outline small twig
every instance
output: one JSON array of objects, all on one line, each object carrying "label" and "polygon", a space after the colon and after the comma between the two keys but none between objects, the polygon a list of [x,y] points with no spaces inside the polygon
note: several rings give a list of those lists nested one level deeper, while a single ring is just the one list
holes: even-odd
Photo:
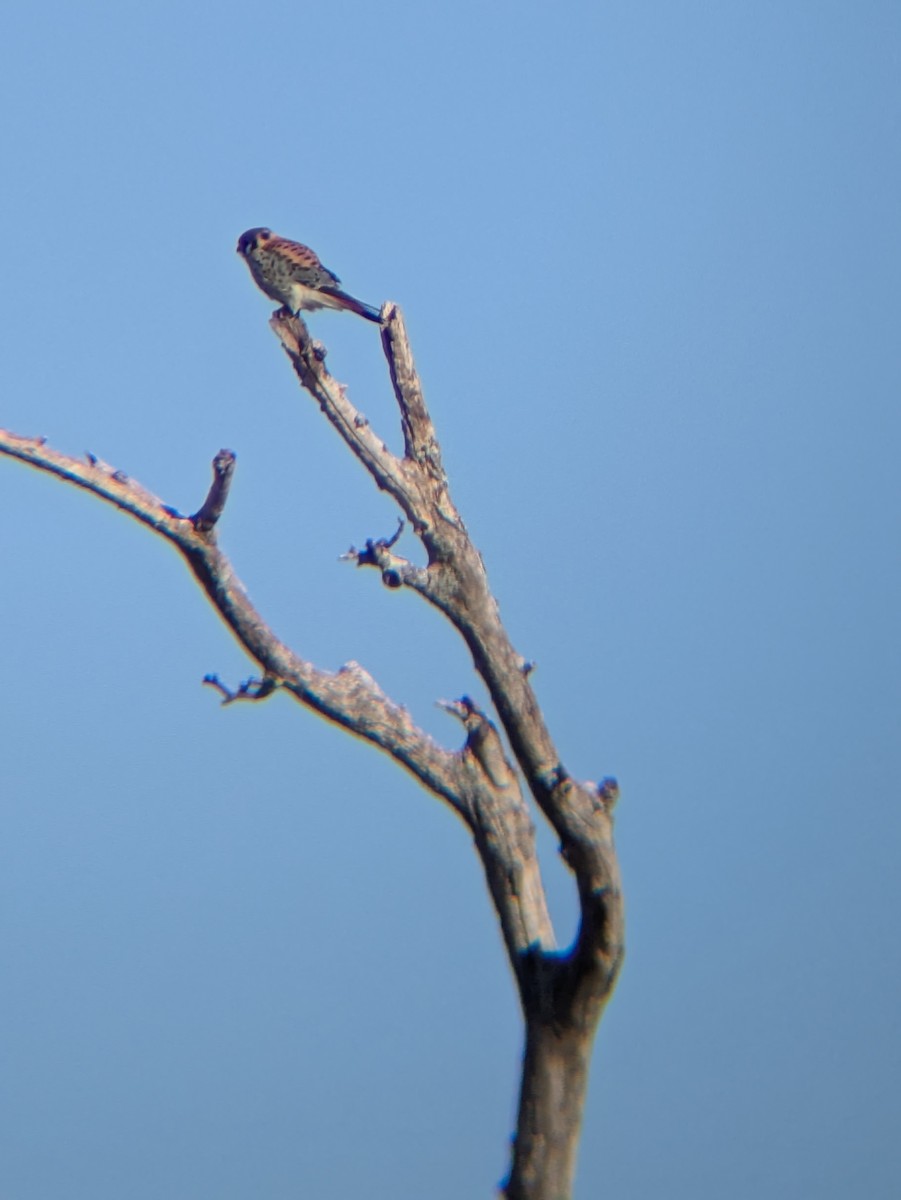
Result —
[{"label": "small twig", "polygon": [[386,539],[379,539],[386,549],[392,548],[398,541],[405,527],[405,523],[403,518],[398,518],[398,527],[394,534]]},{"label": "small twig", "polygon": [[379,549],[390,550],[398,541],[405,527],[405,522],[402,518],[398,518],[398,528],[391,536],[375,539],[367,539],[363,551],[351,546],[346,553],[339,556],[339,561],[354,561],[358,566],[371,565],[377,565],[374,556]]},{"label": "small twig", "polygon": [[225,705],[238,701],[261,701],[269,697],[278,687],[279,683],[276,679],[266,676],[259,679],[252,677],[240,683],[236,690],[229,689],[219,678],[217,674],[207,674],[201,682],[205,685],[210,686],[219,691],[223,698],[221,704]]},{"label": "small twig", "polygon": [[226,503],[236,463],[236,455],[231,450],[221,449],[213,461],[213,480],[205,501],[197,513],[190,518],[195,528],[201,532],[208,532],[212,530],[220,518]]},{"label": "small twig", "polygon": [[368,540],[365,549],[356,553],[357,566],[373,566],[380,570],[383,584],[390,589],[396,589],[406,586],[421,592],[426,592],[429,584],[428,571],[404,558],[392,554],[377,543]]},{"label": "small twig", "polygon": [[618,801],[620,794],[620,790],[618,782],[614,777],[606,777],[599,782],[597,789],[598,797],[608,811],[612,811]]},{"label": "small twig", "polygon": [[391,549],[397,542],[405,526],[403,519],[399,519],[398,528],[392,536],[386,538],[368,539],[362,549],[351,546],[347,552],[339,557],[341,561],[353,561],[358,567],[373,566],[380,570],[382,575],[382,582],[389,588],[408,586],[420,591],[426,588],[428,581],[428,573],[426,569],[417,566],[405,558],[392,554]]}]

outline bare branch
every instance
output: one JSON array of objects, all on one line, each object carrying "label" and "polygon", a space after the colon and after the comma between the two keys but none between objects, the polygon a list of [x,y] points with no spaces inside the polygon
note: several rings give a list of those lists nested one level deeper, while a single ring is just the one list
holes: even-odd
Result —
[{"label": "bare branch", "polygon": [[406,457],[429,470],[433,477],[446,484],[446,478],[441,460],[440,448],[432,421],[426,406],[420,380],[416,371],[400,307],[390,302],[383,307],[381,336],[384,351],[389,364],[391,380],[400,410]]},{"label": "bare branch", "polygon": [[[467,746],[461,756],[441,748],[413,723],[407,711],[389,700],[362,666],[350,662],[333,675],[318,669],[282,644],[255,609],[230,564],[201,520],[181,517],[137,483],[96,460],[84,463],[46,447],[42,440],[0,431],[0,451],[84,488],[140,520],[176,546],[236,639],[265,671],[262,680],[248,680],[233,691],[212,674],[203,681],[218,690],[225,703],[264,699],[280,687],[307,707],[388,752],[434,794],[446,801],[472,828],[483,859],[489,890],[494,898],[511,961],[517,963],[530,946],[553,947],[553,935],[542,888],[530,817],[513,772],[500,776],[489,767],[484,748],[489,737],[475,709],[467,710]],[[211,519],[221,513],[235,461],[229,452],[222,452],[214,460],[214,485],[200,513]],[[388,555],[393,538],[381,541]]]},{"label": "bare branch", "polygon": [[229,688],[214,674],[209,674],[203,677],[202,683],[212,687],[218,691],[222,697],[223,706],[238,701],[247,701],[252,702],[264,700],[274,693],[278,686],[278,681],[267,677],[260,679],[250,678],[244,681],[234,690]]},{"label": "bare branch", "polygon": [[359,549],[352,546],[346,554],[341,556],[343,560],[355,561],[358,567],[373,566],[381,571],[383,584],[390,588],[409,586],[421,591],[426,589],[428,582],[428,574],[426,570],[411,563],[406,559],[392,553],[391,548],[397,542],[404,527],[404,522],[400,521],[398,530],[389,538],[368,539],[363,548]]},{"label": "bare branch", "polygon": [[[499,779],[487,766],[484,751],[475,753],[479,715],[473,707],[465,722],[469,741],[461,754],[443,749],[414,724],[408,712],[385,696],[372,677],[356,663],[348,663],[335,674],[324,672],[294,653],[278,639],[253,606],[226,556],[217,546],[213,532],[202,527],[221,513],[235,458],[226,450],[215,457],[213,486],[197,518],[183,518],[140,485],[95,459],[85,463],[46,447],[42,439],[22,437],[0,430],[0,452],[80,486],[135,517],[176,546],[234,637],[265,671],[262,679],[246,681],[233,691],[212,674],[203,681],[217,690],[225,703],[266,699],[276,689],[285,690],[305,706],[390,754],[429,790],[449,804],[472,828],[479,846],[488,837],[492,848],[483,858],[489,889],[494,897],[511,961],[516,962],[532,945],[553,946],[553,936],[542,889],[530,817],[514,774]],[[386,554],[400,532],[380,543]],[[478,735],[483,746],[487,734]]]},{"label": "bare branch", "polygon": [[312,340],[305,321],[279,309],[270,320],[270,324],[283,346],[302,385],[315,400],[352,452],[361,462],[381,489],[391,494],[405,514],[412,520],[417,497],[410,494],[410,486],[417,481],[408,479],[404,461],[393,455],[372,429],[369,423],[347,398],[346,389],[333,378],[326,368],[322,348]]},{"label": "bare branch", "polygon": [[470,822],[491,895],[500,919],[511,965],[518,982],[521,1000],[527,996],[527,973],[530,955],[554,951],[556,944],[535,850],[534,829],[528,807],[523,798],[516,772],[507,759],[497,729],[469,697],[455,701],[439,701],[440,706],[461,720],[467,733],[464,761],[477,780],[491,784],[474,790]]},{"label": "bare branch", "polygon": [[22,436],[0,429],[0,452],[49,473],[101,497],[167,537],[173,535],[168,531],[177,522],[185,519],[178,516],[175,510],[167,507],[154,495],[121,472],[100,461],[95,455],[88,454],[84,462],[53,450],[45,445],[45,438]]},{"label": "bare branch", "polygon": [[213,460],[213,481],[207,496],[200,510],[191,518],[195,528],[203,532],[208,532],[212,530],[220,518],[226,503],[236,462],[236,455],[231,451],[222,449]]},{"label": "bare branch", "polygon": [[[513,648],[502,622],[482,561],[452,500],[399,307],[390,303],[383,308],[382,342],[400,411],[406,454],[402,460],[390,453],[349,401],[345,389],[328,374],[301,321],[277,313],[271,322],[304,385],[379,486],[398,501],[427,552],[428,566],[422,569],[395,555],[384,541],[371,541],[357,556],[358,564],[378,567],[387,586],[413,588],[450,619],[469,647],[475,667],[483,679],[531,793],[560,838],[562,855],[576,877],[582,910],[579,938],[573,957],[579,961],[579,995],[593,1005],[609,993],[622,959],[623,921],[618,865],[613,847],[611,809],[596,785],[576,782],[562,764],[530,682],[531,665]],[[584,970],[586,958],[593,960],[594,970]],[[557,993],[562,1003],[567,990]]]},{"label": "bare branch", "polygon": [[[216,543],[214,533],[195,526],[193,519],[182,517],[139,484],[96,460],[84,462],[46,447],[42,439],[22,437],[0,429],[0,452],[79,486],[136,518],[172,543],[182,554],[216,610],[246,652],[261,665],[266,679],[288,691],[305,706],[386,751],[432,791],[466,818],[465,781],[461,772],[459,756],[443,749],[416,727],[406,710],[389,700],[370,676],[354,662],[344,666],[335,674],[320,670],[294,653],[278,639],[253,606],[232,565]],[[213,511],[224,501],[224,486],[218,481],[230,476],[233,464],[216,456]]]}]

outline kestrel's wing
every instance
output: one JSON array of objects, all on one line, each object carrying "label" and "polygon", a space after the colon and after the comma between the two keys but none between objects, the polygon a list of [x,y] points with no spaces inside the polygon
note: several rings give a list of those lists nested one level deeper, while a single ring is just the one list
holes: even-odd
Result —
[{"label": "kestrel's wing", "polygon": [[333,287],[339,284],[340,280],[322,264],[315,252],[307,246],[288,239],[273,235],[266,244],[266,249],[281,256],[288,265],[291,278],[295,281],[312,288]]}]

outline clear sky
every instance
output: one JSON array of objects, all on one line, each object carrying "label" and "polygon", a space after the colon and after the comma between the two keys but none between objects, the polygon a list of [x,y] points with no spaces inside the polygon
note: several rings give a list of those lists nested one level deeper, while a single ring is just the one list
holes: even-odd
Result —
[{"label": "clear sky", "polygon": [[[599,1034],[576,1196],[700,1200],[901,1195],[901,1043],[899,405],[901,394],[901,8],[895,3],[410,3],[100,3],[18,2],[0,18],[4,259],[0,311],[1,424],[113,463],[186,512],[199,506],[219,447],[236,450],[239,470],[220,536],[256,603],[281,637],[326,669],[356,658],[444,744],[459,745],[460,729],[432,702],[479,690],[465,651],[432,611],[336,560],[351,543],[392,532],[396,516],[298,388],[266,322],[271,310],[233,251],[240,231],[261,224],[309,244],[362,300],[403,305],[458,503],[482,552],[516,648],[539,664],[533,680],[568,769],[581,778],[619,777],[618,841],[628,899],[628,962]],[[505,1169],[521,1043],[515,996],[477,863],[462,825],[389,762],[281,698],[223,710],[199,680],[210,670],[235,683],[252,671],[171,549],[108,507],[8,461],[0,461],[2,832],[0,843],[0,1195],[5,1200],[453,1199],[489,1195]],[[343,314],[312,316],[335,373],[391,445],[399,436],[375,328]],[[546,870],[562,943],[573,936],[573,894],[546,837]]]}]

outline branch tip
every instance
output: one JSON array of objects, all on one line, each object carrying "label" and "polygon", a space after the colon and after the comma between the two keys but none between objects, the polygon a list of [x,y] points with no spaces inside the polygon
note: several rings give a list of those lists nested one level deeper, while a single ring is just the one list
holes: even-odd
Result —
[{"label": "branch tip", "polygon": [[215,457],[212,464],[213,472],[213,481],[203,505],[190,519],[196,531],[206,533],[211,532],[222,515],[228,495],[236,463],[236,454],[228,449],[221,449]]},{"label": "branch tip", "polygon": [[462,723],[467,734],[465,750],[471,754],[494,789],[505,789],[516,785],[515,771],[506,757],[500,735],[495,725],[470,697],[464,696],[456,701],[441,700],[436,702],[439,707],[457,717]]},{"label": "branch tip", "polygon": [[465,695],[455,700],[439,699],[435,701],[435,706],[454,716],[464,723],[475,715],[486,720],[485,714],[481,712],[469,696]]},{"label": "branch tip", "polygon": [[389,552],[399,539],[405,527],[405,520],[399,516],[397,529],[391,536],[374,539],[368,538],[362,550],[351,546],[347,552],[339,556],[339,561],[355,561],[357,566],[375,566],[384,569],[386,562],[395,558]]},{"label": "branch tip", "polygon": [[269,675],[259,679],[251,678],[241,682],[236,690],[229,689],[219,678],[217,674],[206,674],[201,683],[212,687],[220,693],[223,706],[240,700],[253,701],[260,701],[269,697],[279,686],[279,681]]},{"label": "branch tip", "polygon": [[614,777],[606,777],[601,780],[597,786],[597,794],[599,799],[607,810],[610,811],[615,807],[620,795],[620,790],[618,782]]}]

